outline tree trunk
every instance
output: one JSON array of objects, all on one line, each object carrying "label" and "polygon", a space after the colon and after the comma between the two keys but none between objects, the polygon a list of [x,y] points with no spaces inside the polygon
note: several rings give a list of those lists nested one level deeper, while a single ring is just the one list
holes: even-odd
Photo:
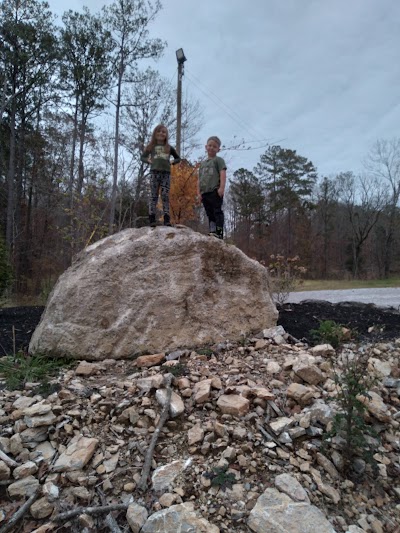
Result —
[{"label": "tree trunk", "polygon": [[122,81],[123,71],[123,58],[121,58],[119,70],[118,82],[117,89],[117,97],[115,119],[115,130],[114,153],[113,178],[113,182],[112,189],[110,210],[109,227],[109,236],[113,233],[115,214],[117,192],[118,170],[119,139],[119,126],[120,118],[121,96]]},{"label": "tree trunk", "polygon": [[86,120],[82,111],[80,130],[79,135],[79,150],[78,173],[77,194],[79,198],[81,197],[84,179],[84,166],[83,162],[84,150],[84,144],[86,129]]},{"label": "tree trunk", "polygon": [[70,204],[69,206],[72,213],[73,203],[73,195],[74,181],[75,159],[75,153],[78,134],[78,96],[76,95],[75,103],[74,120],[73,125],[72,148],[70,164],[69,188]]},{"label": "tree trunk", "polygon": [[9,249],[11,251],[13,247],[14,212],[15,200],[14,188],[15,172],[15,153],[16,143],[15,120],[15,115],[16,111],[15,101],[13,100],[10,118],[10,151],[9,158],[8,181],[7,215],[6,234],[6,242]]}]

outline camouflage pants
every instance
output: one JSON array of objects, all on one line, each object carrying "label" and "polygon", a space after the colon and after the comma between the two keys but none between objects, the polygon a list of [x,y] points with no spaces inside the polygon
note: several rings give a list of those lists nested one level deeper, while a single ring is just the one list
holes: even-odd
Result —
[{"label": "camouflage pants", "polygon": [[170,173],[168,172],[152,171],[150,175],[150,190],[149,213],[151,215],[156,215],[156,209],[160,192],[161,190],[161,197],[164,215],[169,215],[170,210],[169,205],[170,177]]}]

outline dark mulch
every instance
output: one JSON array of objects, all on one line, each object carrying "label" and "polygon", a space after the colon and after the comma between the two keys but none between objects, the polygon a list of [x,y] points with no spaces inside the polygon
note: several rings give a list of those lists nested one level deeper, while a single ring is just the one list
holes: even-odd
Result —
[{"label": "dark mulch", "polygon": [[27,349],[32,335],[40,320],[44,307],[40,306],[32,306],[28,307],[22,307],[6,308],[0,309],[0,356],[12,354],[14,347],[14,337],[15,339],[15,348],[16,352]]},{"label": "dark mulch", "polygon": [[[357,340],[375,342],[392,340],[400,337],[400,313],[394,308],[379,308],[374,305],[354,302],[345,302],[334,304],[326,301],[308,300],[297,304],[284,304],[280,309],[278,324],[282,325],[286,331],[299,340],[303,340],[313,345],[313,337],[312,330],[318,329],[322,321],[331,320],[354,331]],[[367,331],[372,328],[371,332]]]},{"label": "dark mulch", "polygon": [[[278,324],[283,326],[286,331],[296,338],[312,344],[313,340],[311,330],[318,328],[321,321],[331,320],[358,332],[360,341],[388,341],[400,337],[400,313],[394,309],[387,309],[379,308],[371,304],[364,304],[352,302],[333,304],[324,301],[311,300],[296,304],[284,304],[279,310]],[[39,321],[44,307],[31,307],[5,308],[0,309],[0,355],[13,354],[15,337],[15,351],[27,349],[32,334]],[[372,332],[368,333],[369,327],[374,327]]]}]

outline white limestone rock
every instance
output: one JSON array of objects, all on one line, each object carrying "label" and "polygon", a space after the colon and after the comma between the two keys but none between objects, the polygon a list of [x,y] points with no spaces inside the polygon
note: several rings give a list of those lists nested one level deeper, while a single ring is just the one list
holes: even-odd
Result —
[{"label": "white limestone rock", "polygon": [[52,357],[63,356],[89,360],[120,359],[147,352],[153,354],[202,344],[219,342],[227,339],[238,340],[245,334],[261,331],[276,324],[278,313],[269,293],[269,277],[266,269],[235,247],[217,239],[211,239],[184,226],[128,229],[104,239],[88,247],[77,256],[73,264],[59,279],[49,299],[41,320],[32,337],[29,349],[31,353],[51,353]]},{"label": "white limestone rock", "polygon": [[335,533],[335,531],[322,512],[316,507],[305,502],[295,502],[288,496],[275,489],[268,488],[258,499],[256,504],[251,512],[247,523],[252,532],[259,533]]}]

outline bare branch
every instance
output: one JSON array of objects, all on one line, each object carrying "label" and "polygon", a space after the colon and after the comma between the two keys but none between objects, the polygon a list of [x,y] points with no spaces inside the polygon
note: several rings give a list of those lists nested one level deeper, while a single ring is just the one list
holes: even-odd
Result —
[{"label": "bare branch", "polygon": [[35,491],[25,503],[20,507],[18,511],[13,514],[13,515],[7,522],[0,530],[0,533],[6,533],[13,530],[13,528],[18,521],[26,514],[32,505],[38,497],[41,490],[41,486],[38,486]]},{"label": "bare branch", "polygon": [[151,466],[151,464],[155,446],[157,442],[160,432],[165,423],[168,419],[172,393],[171,385],[172,379],[172,375],[170,374],[165,377],[165,383],[167,391],[167,395],[165,403],[161,414],[160,419],[154,432],[152,438],[150,445],[147,451],[143,468],[141,478],[138,484],[138,489],[144,492],[147,488],[147,482]]},{"label": "bare branch", "polygon": [[127,504],[113,504],[109,505],[94,507],[80,507],[76,509],[59,514],[52,518],[52,521],[57,523],[66,521],[75,518],[80,515],[83,514],[93,515],[109,513],[109,512],[119,510],[127,510],[129,505]]}]

